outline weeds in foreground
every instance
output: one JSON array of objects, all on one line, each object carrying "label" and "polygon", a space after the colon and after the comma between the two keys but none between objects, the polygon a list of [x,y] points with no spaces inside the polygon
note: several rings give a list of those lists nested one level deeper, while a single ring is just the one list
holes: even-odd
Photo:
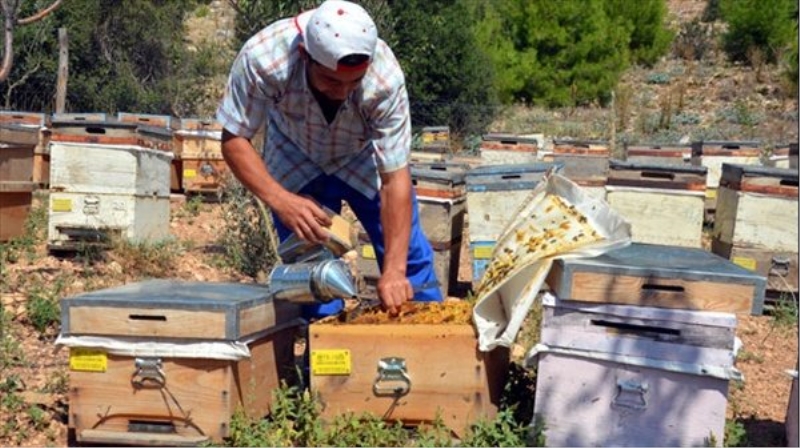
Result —
[{"label": "weeds in foreground", "polygon": [[12,330],[12,318],[10,314],[5,311],[5,307],[0,304],[0,377],[2,377],[3,370],[10,367],[19,366],[25,364],[25,354],[18,339],[17,339]]},{"label": "weeds in foreground", "polygon": [[57,326],[60,322],[60,308],[59,301],[65,291],[67,278],[60,275],[51,284],[47,285],[43,283],[34,284],[29,291],[26,304],[27,312],[27,318],[36,330],[41,334],[45,334],[48,330]]},{"label": "weeds in foreground", "polygon": [[249,417],[239,408],[232,417],[230,436],[224,446],[393,446],[416,447],[453,446],[525,446],[528,433],[528,424],[517,422],[511,409],[501,410],[495,419],[479,421],[468,429],[463,439],[457,440],[446,426],[440,414],[433,421],[411,428],[406,427],[400,422],[386,422],[381,417],[366,413],[344,413],[327,420],[321,419],[320,404],[307,389],[301,392],[298,387],[283,385],[273,392],[273,403],[271,415],[265,419],[256,419]]}]

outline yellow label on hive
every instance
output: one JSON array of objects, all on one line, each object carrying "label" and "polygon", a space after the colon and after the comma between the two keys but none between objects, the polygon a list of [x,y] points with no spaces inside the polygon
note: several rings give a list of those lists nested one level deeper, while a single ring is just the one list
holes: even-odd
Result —
[{"label": "yellow label on hive", "polygon": [[70,370],[76,371],[97,372],[106,372],[107,368],[107,354],[103,350],[84,348],[70,348],[69,361]]},{"label": "yellow label on hive", "polygon": [[376,259],[376,255],[374,247],[370,244],[367,244],[362,247],[362,257],[366,259]]},{"label": "yellow label on hive", "polygon": [[493,250],[493,246],[478,246],[473,248],[473,254],[474,258],[479,259],[490,259],[492,255]]},{"label": "yellow label on hive", "polygon": [[752,271],[756,271],[757,267],[757,263],[755,259],[750,258],[746,257],[734,257],[730,260],[734,263],[744,268],[748,269]]},{"label": "yellow label on hive", "polygon": [[310,355],[310,367],[312,375],[349,375],[352,370],[351,354],[349,349],[324,349],[322,350],[311,350]]},{"label": "yellow label on hive", "polygon": [[430,143],[434,141],[434,135],[428,133],[424,133],[422,137],[423,137],[423,143]]},{"label": "yellow label on hive", "polygon": [[52,211],[57,212],[72,212],[72,200],[68,198],[53,198],[51,206]]},{"label": "yellow label on hive", "polygon": [[195,169],[184,169],[183,172],[183,177],[186,178],[195,178],[197,175],[197,173]]},{"label": "yellow label on hive", "polygon": [[715,189],[707,189],[706,192],[706,198],[709,199],[715,199],[717,196],[717,190]]}]

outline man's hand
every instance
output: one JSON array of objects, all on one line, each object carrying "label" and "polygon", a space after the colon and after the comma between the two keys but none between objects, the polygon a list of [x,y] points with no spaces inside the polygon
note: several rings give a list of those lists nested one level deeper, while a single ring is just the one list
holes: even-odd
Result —
[{"label": "man's hand", "polygon": [[390,271],[381,275],[377,283],[378,294],[385,309],[392,315],[398,314],[403,303],[412,300],[413,296],[413,289],[411,284],[404,274],[398,272]]},{"label": "man's hand", "polygon": [[282,223],[301,239],[309,242],[322,244],[327,241],[330,236],[324,231],[323,227],[329,227],[332,223],[330,218],[327,214],[314,200],[286,191],[279,196],[272,208],[278,216]]}]

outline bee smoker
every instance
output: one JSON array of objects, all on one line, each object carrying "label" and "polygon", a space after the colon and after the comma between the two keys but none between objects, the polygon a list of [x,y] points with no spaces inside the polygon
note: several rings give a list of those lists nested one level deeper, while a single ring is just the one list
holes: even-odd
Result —
[{"label": "bee smoker", "polygon": [[269,282],[274,298],[302,304],[312,304],[327,303],[336,298],[348,298],[357,296],[356,286],[347,264],[339,258],[306,262],[278,265],[270,273]]},{"label": "bee smoker", "polygon": [[348,298],[357,296],[357,287],[348,265],[342,260],[338,258],[327,248],[323,246],[310,245],[300,241],[293,236],[279,246],[279,255],[285,263],[274,267],[269,276],[269,284],[275,299],[282,300],[303,304],[314,304],[327,303],[337,298]]}]

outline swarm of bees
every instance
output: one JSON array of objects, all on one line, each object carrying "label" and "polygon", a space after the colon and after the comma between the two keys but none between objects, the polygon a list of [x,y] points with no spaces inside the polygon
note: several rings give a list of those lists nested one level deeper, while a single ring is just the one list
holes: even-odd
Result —
[{"label": "swarm of bees", "polygon": [[598,241],[604,238],[593,227],[587,218],[573,205],[567,203],[562,197],[547,193],[526,219],[517,220],[523,224],[512,230],[513,238],[502,238],[476,292],[479,297],[507,279],[510,274],[527,263],[569,251],[586,244]]}]

